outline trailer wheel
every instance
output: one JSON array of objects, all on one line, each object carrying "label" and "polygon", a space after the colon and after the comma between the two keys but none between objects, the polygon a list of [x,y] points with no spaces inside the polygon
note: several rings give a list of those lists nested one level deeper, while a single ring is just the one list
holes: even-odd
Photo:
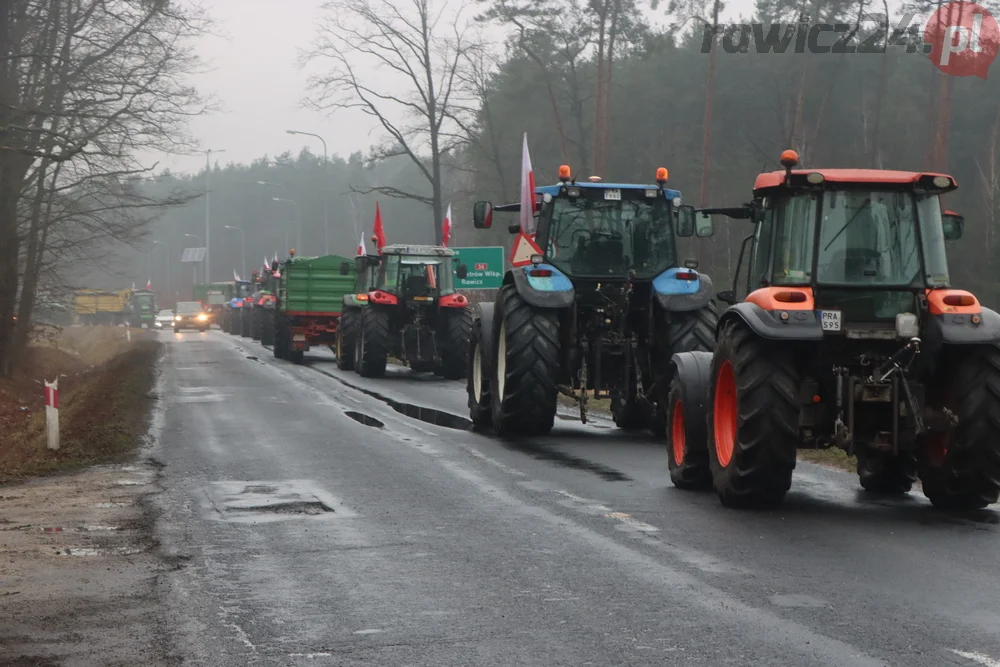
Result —
[{"label": "trailer wheel", "polygon": [[925,439],[919,474],[925,496],[939,509],[955,511],[979,509],[996,502],[1000,493],[1000,348],[991,345],[965,347],[949,350],[947,362],[940,364],[941,371],[936,383],[937,393],[929,397],[928,404],[938,409],[948,409],[957,417],[958,423],[947,432],[933,434]]},{"label": "trailer wheel", "polygon": [[873,494],[896,495],[908,493],[917,479],[917,459],[912,452],[900,452],[897,456],[885,455],[858,449],[857,454],[857,471],[862,488]]},{"label": "trailer wheel", "polygon": [[263,346],[273,346],[275,338],[274,322],[276,317],[274,317],[275,311],[266,307],[262,312],[261,317],[262,322],[261,327],[261,334],[260,339]]},{"label": "trailer wheel", "polygon": [[287,337],[287,328],[283,317],[276,313],[275,335],[275,339],[273,347],[273,354],[275,358],[282,359],[286,359],[288,342]]},{"label": "trailer wheel", "polygon": [[387,362],[389,343],[389,315],[380,308],[369,306],[362,311],[359,362],[358,370],[362,377],[384,377]]},{"label": "trailer wheel", "polygon": [[721,330],[713,358],[710,377],[711,417],[707,420],[709,433],[708,446],[714,486],[723,504],[734,507],[774,506],[780,504],[790,487],[800,437],[799,433],[798,372],[793,356],[786,346],[766,342],[755,335],[741,322],[731,321]]},{"label": "trailer wheel", "polygon": [[514,286],[508,285],[500,289],[495,307],[495,348],[493,357],[490,392],[493,428],[499,435],[518,434],[532,435],[548,433],[553,426],[557,404],[557,382],[560,370],[559,314],[555,310],[534,308],[522,299]]},{"label": "trailer wheel", "polygon": [[698,352],[675,358],[675,370],[669,392],[667,415],[670,426],[668,433],[668,465],[671,481],[678,488],[688,490],[711,489],[712,478],[707,441],[707,421],[711,360],[711,353]]},{"label": "trailer wheel", "polygon": [[468,348],[471,336],[473,320],[472,313],[469,308],[452,309],[440,309],[443,321],[441,334],[439,338],[438,352],[441,362],[439,369],[442,376],[449,380],[458,380],[465,379],[467,370]]},{"label": "trailer wheel", "polygon": [[336,348],[336,354],[338,367],[348,371],[354,369],[355,351],[360,323],[361,310],[355,308],[347,309],[345,308],[341,316],[337,331]]},{"label": "trailer wheel", "polygon": [[656,405],[649,426],[655,436],[664,437],[667,433],[668,421],[667,416],[669,387],[672,379],[671,359],[672,355],[683,352],[712,352],[715,346],[715,337],[718,321],[718,315],[714,302],[710,301],[707,306],[694,311],[680,312],[666,312],[656,304],[652,305],[656,310],[657,334],[665,337],[668,347],[656,355],[655,381],[659,390],[656,394]]}]

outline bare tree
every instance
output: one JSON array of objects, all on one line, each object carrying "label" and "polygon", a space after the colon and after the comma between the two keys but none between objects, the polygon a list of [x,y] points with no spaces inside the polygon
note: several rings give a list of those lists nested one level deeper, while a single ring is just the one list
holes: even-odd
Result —
[{"label": "bare tree", "polygon": [[[321,24],[318,39],[303,61],[324,64],[328,70],[311,78],[312,94],[307,101],[312,107],[327,112],[356,109],[376,119],[386,135],[383,143],[372,151],[372,160],[401,156],[409,158],[429,183],[430,195],[384,186],[352,188],[362,194],[375,193],[418,201],[431,207],[435,242],[441,243],[440,223],[444,214],[442,174],[443,159],[456,147],[446,126],[452,117],[463,54],[472,47],[460,6],[450,18],[448,5],[433,8],[428,0],[413,0],[403,3],[386,0],[335,0],[324,5],[326,15]],[[375,68],[379,73],[374,76],[369,68]]]}]

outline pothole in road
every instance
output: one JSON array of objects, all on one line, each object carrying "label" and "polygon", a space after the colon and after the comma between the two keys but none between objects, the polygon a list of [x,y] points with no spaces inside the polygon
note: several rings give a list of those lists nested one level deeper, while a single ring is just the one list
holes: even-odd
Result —
[{"label": "pothole in road", "polygon": [[303,501],[299,502],[276,503],[255,506],[237,507],[227,507],[226,512],[292,514],[315,515],[321,514],[325,512],[334,512],[335,510],[321,502],[317,501]]},{"label": "pothole in road", "polygon": [[346,416],[364,425],[376,428],[384,428],[384,423],[377,419],[366,414],[354,411],[345,411]]},{"label": "pothole in road", "polygon": [[264,485],[247,485],[241,493],[246,494],[250,493],[255,494],[271,494],[277,492],[277,487]]},{"label": "pothole in road", "polygon": [[246,524],[259,524],[277,521],[300,520],[323,520],[353,517],[354,513],[312,480],[244,480],[240,481],[221,481],[212,483],[203,489],[205,501],[203,505],[204,515],[207,519]]}]

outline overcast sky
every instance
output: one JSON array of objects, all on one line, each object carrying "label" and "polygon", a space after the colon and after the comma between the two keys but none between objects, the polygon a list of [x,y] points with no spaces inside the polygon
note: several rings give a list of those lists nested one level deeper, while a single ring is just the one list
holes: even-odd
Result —
[{"label": "overcast sky", "polygon": [[[196,43],[197,52],[205,62],[205,72],[194,76],[191,81],[204,95],[213,97],[220,111],[192,119],[191,130],[204,149],[226,150],[212,161],[247,163],[266,154],[273,156],[290,149],[295,154],[305,145],[320,155],[323,147],[317,140],[286,134],[287,128],[322,134],[332,154],[348,155],[352,152],[366,149],[380,137],[370,118],[359,112],[338,112],[334,118],[303,108],[300,101],[307,92],[307,73],[298,67],[299,51],[308,47],[314,38],[323,0],[200,0],[216,23],[215,35],[205,36]],[[149,162],[159,161],[158,169],[169,168],[175,171],[196,171],[204,166],[205,155],[189,156],[150,155],[144,158]],[[726,13],[731,17],[751,10],[753,0],[729,0]]]}]

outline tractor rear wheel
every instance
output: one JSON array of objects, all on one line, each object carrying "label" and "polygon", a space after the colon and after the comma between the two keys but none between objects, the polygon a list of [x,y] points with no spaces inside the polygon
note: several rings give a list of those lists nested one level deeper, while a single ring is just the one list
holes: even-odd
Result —
[{"label": "tractor rear wheel", "polygon": [[355,308],[349,309],[344,308],[338,327],[336,343],[336,354],[338,367],[343,370],[350,370],[354,369],[355,347],[359,331],[361,311]]},{"label": "tractor rear wheel", "polygon": [[473,319],[471,310],[467,308],[454,309],[450,308],[439,310],[443,320],[440,335],[438,339],[438,354],[441,361],[439,371],[444,378],[450,380],[458,380],[465,379],[467,370],[468,348],[472,331]]},{"label": "tractor rear wheel", "polygon": [[908,493],[917,479],[917,459],[912,452],[900,452],[897,456],[885,455],[874,452],[859,450],[857,454],[857,470],[861,487],[870,493],[889,495],[896,495]]},{"label": "tractor rear wheel", "polygon": [[251,318],[252,316],[251,309],[246,306],[241,308],[240,321],[240,327],[239,336],[247,338],[251,336],[251,325],[252,323]]},{"label": "tractor rear wheel", "polygon": [[740,322],[730,321],[720,332],[712,362],[710,380],[711,416],[708,420],[708,448],[714,486],[723,504],[732,507],[765,507],[779,505],[790,487],[799,441],[799,376],[794,357],[785,345],[770,343],[758,337]]},{"label": "tractor rear wheel", "polygon": [[287,355],[288,340],[287,335],[287,328],[285,324],[284,318],[276,314],[275,333],[275,338],[273,348],[273,354],[275,358],[281,359],[285,359]]},{"label": "tractor rear wheel", "polygon": [[955,511],[979,509],[996,502],[1000,493],[1000,347],[984,345],[949,349],[947,363],[940,364],[941,372],[935,385],[938,394],[929,398],[928,404],[939,410],[948,409],[959,422],[946,432],[931,434],[926,440],[919,471],[924,494],[936,508]]},{"label": "tractor rear wheel", "polygon": [[273,346],[275,337],[274,332],[275,310],[268,308],[263,308],[261,318],[261,334],[260,338],[262,345],[269,346]]},{"label": "tractor rear wheel", "polygon": [[686,355],[684,359],[678,361],[670,388],[667,409],[669,429],[668,436],[668,465],[671,481],[678,488],[688,490],[710,489],[712,485],[712,476],[707,445],[707,420],[711,359],[711,355],[706,353]]},{"label": "tractor rear wheel", "polygon": [[261,330],[262,326],[261,315],[261,308],[256,306],[251,309],[251,339],[260,341],[261,335]]},{"label": "tractor rear wheel", "polygon": [[380,308],[370,306],[362,310],[359,361],[358,371],[362,377],[383,377],[386,369],[389,345],[389,315]]},{"label": "tractor rear wheel", "polygon": [[694,311],[678,312],[667,312],[654,303],[657,334],[665,335],[667,347],[656,354],[655,381],[658,388],[656,399],[657,404],[650,421],[650,427],[654,435],[661,437],[666,436],[669,423],[667,416],[669,405],[669,388],[672,380],[671,371],[671,356],[681,352],[705,351],[710,352],[714,351],[718,316],[714,302],[710,301],[705,307]]},{"label": "tractor rear wheel", "polygon": [[560,369],[559,319],[557,311],[549,309],[536,309],[523,300],[512,284],[500,289],[495,306],[495,347],[493,359],[490,392],[493,429],[500,435],[518,434],[533,435],[548,433],[553,426],[557,404],[557,385]]}]

